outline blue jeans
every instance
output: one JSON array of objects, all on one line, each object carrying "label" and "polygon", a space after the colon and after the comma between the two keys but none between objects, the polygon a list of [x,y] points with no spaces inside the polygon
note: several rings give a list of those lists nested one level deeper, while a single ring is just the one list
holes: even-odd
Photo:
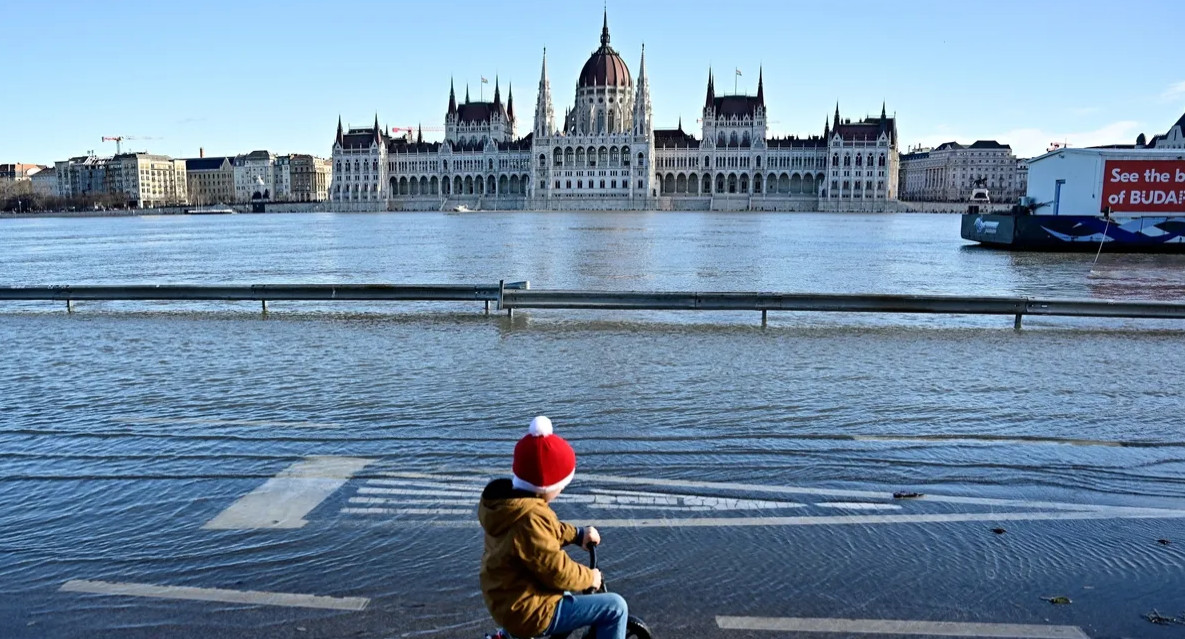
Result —
[{"label": "blue jeans", "polygon": [[620,595],[613,593],[604,593],[584,595],[575,595],[566,592],[556,608],[552,621],[544,635],[560,634],[591,626],[596,630],[596,639],[625,639],[626,635],[628,615],[627,603]]}]

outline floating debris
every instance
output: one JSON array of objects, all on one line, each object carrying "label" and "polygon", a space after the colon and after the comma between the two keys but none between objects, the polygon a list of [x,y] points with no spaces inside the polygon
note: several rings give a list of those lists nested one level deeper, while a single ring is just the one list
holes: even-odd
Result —
[{"label": "floating debris", "polygon": [[1166,546],[1171,544],[1170,540],[1165,538],[1157,539],[1157,543],[1161,544]]},{"label": "floating debris", "polygon": [[991,529],[991,531],[995,534],[1000,535],[1006,533],[1006,529],[1005,529],[1001,527],[996,527]]},{"label": "floating debris", "polygon": [[1070,598],[1063,596],[1057,596],[1053,597],[1041,597],[1045,600],[1052,604],[1058,605],[1062,605],[1071,604],[1072,600]]},{"label": "floating debris", "polygon": [[1185,624],[1185,620],[1175,617],[1168,617],[1161,615],[1155,608],[1153,611],[1144,615],[1144,618],[1152,623],[1161,625],[1178,624]]},{"label": "floating debris", "polygon": [[922,493],[906,491],[899,491],[893,493],[893,499],[914,499],[923,497],[925,495]]}]

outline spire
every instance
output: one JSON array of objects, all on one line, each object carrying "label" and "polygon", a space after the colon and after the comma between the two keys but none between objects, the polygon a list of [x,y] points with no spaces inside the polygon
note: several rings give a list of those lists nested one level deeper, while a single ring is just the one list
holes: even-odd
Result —
[{"label": "spire", "polygon": [[373,129],[374,138],[376,142],[381,142],[381,130],[379,124],[378,117],[376,111]]},{"label": "spire", "polygon": [[884,100],[882,103],[882,109],[880,117],[881,121],[886,119],[886,103]]},{"label": "spire", "polygon": [[494,103],[495,108],[501,105],[500,90],[499,83],[499,79],[496,74],[495,85]]},{"label": "spire", "polygon": [[634,103],[633,124],[633,134],[638,135],[645,135],[649,136],[652,130],[652,110],[649,89],[649,82],[646,75],[645,62],[645,47],[643,43],[637,79]]},{"label": "spire", "polygon": [[708,108],[712,106],[714,99],[714,81],[712,72],[710,67],[705,103],[705,108]]},{"label": "spire", "polygon": [[538,94],[534,125],[536,137],[549,136],[555,131],[554,120],[554,114],[550,92],[550,86],[547,73],[546,48],[544,48],[540,80],[539,83]]},{"label": "spire", "polygon": [[508,94],[507,109],[508,119],[512,121],[515,119],[514,113],[513,98],[513,92],[512,83],[508,83]]},{"label": "spire", "polygon": [[422,123],[420,123],[417,128],[417,143],[423,143],[422,128]]},{"label": "spire", "polygon": [[838,129],[840,122],[840,117],[838,101],[837,101],[834,114],[834,118],[833,129]]},{"label": "spire", "polygon": [[470,102],[469,91],[469,88],[467,84],[466,87],[465,103],[467,106]]},{"label": "spire", "polygon": [[682,131],[682,125],[681,116],[679,116],[677,130]]},{"label": "spire", "polygon": [[759,78],[757,94],[757,100],[760,105],[764,106],[763,79],[763,71],[762,67],[759,67]]},{"label": "spire", "polygon": [[339,121],[337,127],[336,138],[335,142],[339,145],[344,145],[343,129],[341,117],[339,113]]},{"label": "spire", "polygon": [[829,120],[825,115],[824,122],[825,124],[824,129],[824,133],[823,137],[825,139],[830,137],[830,125]]},{"label": "spire", "polygon": [[450,90],[448,111],[448,115],[452,115],[456,114],[457,110],[454,85],[452,78],[450,78]]},{"label": "spire", "polygon": [[602,46],[608,46],[610,41],[610,37],[608,28],[607,23],[607,6],[604,11],[603,27],[601,37],[601,42]]}]

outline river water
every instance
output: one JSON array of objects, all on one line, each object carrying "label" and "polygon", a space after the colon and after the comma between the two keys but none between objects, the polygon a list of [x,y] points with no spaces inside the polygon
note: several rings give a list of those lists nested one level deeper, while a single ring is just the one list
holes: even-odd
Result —
[{"label": "river water", "polygon": [[[755,313],[522,311],[512,317],[482,315],[480,305],[276,303],[265,321],[254,304],[80,303],[69,317],[60,304],[0,302],[0,495],[8,506],[0,514],[0,634],[6,637],[201,636],[214,631],[245,636],[299,636],[401,636],[392,627],[442,636],[475,636],[486,627],[473,575],[481,541],[456,518],[358,515],[346,506],[361,494],[352,483],[310,514],[307,528],[283,532],[206,531],[201,525],[268,478],[309,456],[340,455],[373,460],[353,482],[426,472],[466,486],[507,471],[510,450],[532,416],[547,413],[579,453],[577,491],[597,489],[596,476],[642,478],[641,497],[667,481],[707,497],[771,499],[754,485],[839,492],[912,490],[957,501],[882,507],[942,517],[973,506],[1004,521],[1008,534],[983,538],[989,520],[890,524],[618,527],[614,583],[651,622],[700,634],[722,633],[699,613],[1069,623],[1101,636],[1145,636],[1140,613],[1177,606],[1185,580],[1185,544],[1155,544],[1181,530],[1181,519],[1148,515],[1041,521],[1008,519],[1051,502],[1123,509],[1185,509],[1185,408],[1179,380],[1185,356],[1185,326],[1167,321],[1028,318],[1020,333],[1003,317],[772,314],[766,328]],[[1018,254],[985,250],[959,240],[957,217],[939,215],[426,213],[266,215],[0,220],[0,284],[231,283],[481,283],[529,279],[535,288],[900,293],[1177,300],[1185,296],[1185,256]],[[71,578],[372,597],[367,613],[269,612],[223,604],[212,617],[200,604],[59,593],[57,587]],[[1053,608],[1040,597],[1072,593],[1075,606]],[[576,503],[556,505],[562,516],[591,517]]]}]

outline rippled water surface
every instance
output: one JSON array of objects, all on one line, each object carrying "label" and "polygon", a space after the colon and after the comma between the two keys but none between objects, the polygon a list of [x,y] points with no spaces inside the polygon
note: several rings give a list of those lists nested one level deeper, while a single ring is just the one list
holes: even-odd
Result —
[{"label": "rippled water surface", "polygon": [[[22,630],[12,636],[154,636],[168,627],[219,624],[162,603],[55,596],[57,585],[75,578],[373,596],[376,621],[427,630],[458,624],[471,637],[483,624],[471,574],[479,542],[470,531],[343,517],[336,497],[300,533],[201,532],[202,523],[288,465],[315,454],[375,458],[361,478],[408,470],[490,476],[506,472],[511,447],[534,414],[548,414],[578,451],[581,473],[854,490],[898,490],[1026,501],[1185,509],[1185,420],[1179,380],[1185,356],[1185,325],[1134,320],[1026,319],[1026,330],[1014,332],[1009,318],[772,314],[766,328],[751,314],[532,311],[485,317],[477,305],[276,304],[265,321],[251,304],[83,303],[72,316],[53,303],[0,303],[0,495],[8,506],[0,516],[0,580],[14,597],[0,607],[0,627]],[[1014,254],[963,244],[954,215],[427,214],[293,215],[0,220],[0,283],[7,285],[145,283],[472,283],[527,279],[540,288],[865,292],[1180,300],[1185,292],[1185,257]],[[1155,604],[1161,592],[1185,587],[1179,548],[1144,543],[1180,530],[1181,520],[1133,520],[1009,524],[1010,534],[985,541],[964,525],[623,529],[612,566],[618,582],[670,627],[688,624],[688,606],[721,614],[757,614],[760,601],[788,616],[892,616],[894,607],[944,618],[979,607],[1022,622],[1047,612],[1036,591],[1010,601],[1017,589],[1075,588],[1076,598],[1138,608]],[[287,637],[267,614],[245,613],[240,625]],[[1127,623],[1101,614],[1097,621],[1065,618],[1120,634]],[[307,621],[348,628],[342,618],[305,612]],[[85,635],[61,615],[98,629]]]}]

